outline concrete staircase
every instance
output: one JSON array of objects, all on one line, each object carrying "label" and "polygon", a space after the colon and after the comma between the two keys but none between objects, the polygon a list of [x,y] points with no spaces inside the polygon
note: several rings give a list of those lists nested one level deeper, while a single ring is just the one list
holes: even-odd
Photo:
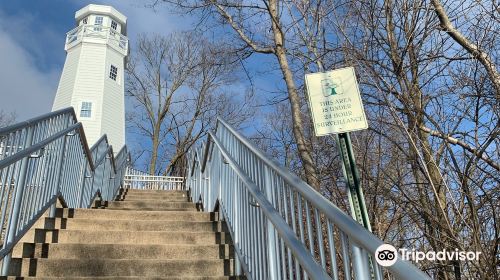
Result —
[{"label": "concrete staircase", "polygon": [[10,275],[16,276],[7,279],[104,279],[108,280],[121,279],[198,279],[245,279],[233,276],[233,250],[225,224],[218,219],[218,213],[198,212],[195,203],[189,202],[186,191],[125,190],[116,200],[103,205],[97,204],[95,209],[68,209],[58,208],[56,218],[41,218],[14,249]]}]

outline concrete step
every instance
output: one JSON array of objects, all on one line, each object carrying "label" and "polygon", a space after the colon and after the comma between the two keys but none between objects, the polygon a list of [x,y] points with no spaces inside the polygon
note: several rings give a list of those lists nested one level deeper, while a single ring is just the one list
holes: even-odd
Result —
[{"label": "concrete step", "polygon": [[132,220],[100,219],[50,218],[45,218],[40,220],[35,224],[35,228],[56,229],[62,229],[81,230],[94,229],[100,231],[120,230],[133,231],[180,231],[203,232],[208,232],[221,231],[226,229],[221,222],[203,221],[175,221],[153,220]]},{"label": "concrete step", "polygon": [[167,212],[169,211],[186,212],[197,211],[197,208],[193,207],[194,208],[167,208],[169,207],[164,208],[160,208],[156,207],[152,208],[113,208],[99,207],[95,207],[95,209],[108,210],[108,211],[123,210],[135,211],[139,209],[142,211],[163,211]]},{"label": "concrete step", "polygon": [[62,280],[91,280],[95,279],[102,280],[246,280],[245,276],[195,276],[191,277],[187,276],[182,276],[178,277],[176,276],[154,277],[132,276],[121,276],[117,277],[113,276],[106,276],[102,277],[98,276],[86,277],[18,277],[14,276],[2,277],[0,275],[0,280]]},{"label": "concrete step", "polygon": [[71,230],[63,229],[59,230],[41,229],[29,230],[20,242],[37,243],[76,243],[99,244],[147,244],[151,245],[156,244],[202,244],[206,245],[217,244],[228,244],[230,237],[228,233],[220,232],[196,232],[170,231],[104,231],[82,230]]},{"label": "concrete step", "polygon": [[145,209],[152,209],[156,208],[161,209],[196,209],[196,204],[189,202],[172,202],[166,201],[150,200],[130,201],[124,200],[126,201],[112,201],[108,202],[106,206],[107,208],[122,209],[136,209],[140,210],[144,208]]},{"label": "concrete step", "polygon": [[188,197],[188,193],[186,192],[175,192],[163,191],[159,192],[153,191],[150,192],[146,191],[127,191],[129,192],[124,192],[118,193],[122,196],[132,196],[153,197]]},{"label": "concrete step", "polygon": [[121,196],[114,200],[117,201],[159,201],[178,202],[189,202],[189,198],[184,196],[167,196],[163,197],[136,195],[124,195],[126,196]]},{"label": "concrete step", "polygon": [[56,212],[56,217],[65,218],[100,219],[129,220],[152,220],[175,221],[218,221],[218,214],[213,212],[178,211],[148,211],[144,210],[136,211],[130,211],[121,209],[117,209],[112,211],[106,211],[99,209],[82,209],[58,208]]},{"label": "concrete step", "polygon": [[143,190],[129,189],[124,191],[121,193],[128,194],[133,194],[146,195],[144,194],[151,195],[164,195],[164,196],[186,195],[187,197],[187,191],[175,190],[168,191],[162,190]]},{"label": "concrete step", "polygon": [[94,259],[97,257],[101,259],[192,259],[227,259],[234,258],[233,249],[231,245],[155,245],[133,244],[67,244],[55,243],[51,244],[47,243],[21,243],[14,248],[13,253],[13,257],[18,258],[40,258],[63,259]]},{"label": "concrete step", "polygon": [[16,276],[87,276],[133,276],[152,277],[160,275],[179,276],[231,276],[232,260],[157,260],[123,259],[118,260],[110,259],[27,259],[13,258],[9,275]]}]

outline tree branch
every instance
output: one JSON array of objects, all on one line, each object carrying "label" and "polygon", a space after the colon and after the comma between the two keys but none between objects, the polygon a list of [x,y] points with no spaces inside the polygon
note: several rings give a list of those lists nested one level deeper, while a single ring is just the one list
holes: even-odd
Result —
[{"label": "tree branch", "polygon": [[495,89],[497,97],[500,96],[500,75],[496,69],[496,67],[494,63],[486,52],[482,50],[476,45],[471,42],[453,26],[444,8],[439,0],[431,0],[431,2],[439,19],[441,26],[446,33],[454,40],[459,44],[468,52],[474,57],[484,66],[493,85]]},{"label": "tree branch", "polygon": [[446,141],[451,144],[460,146],[461,147],[475,155],[479,158],[481,159],[489,165],[499,171],[500,171],[500,164],[496,162],[491,159],[486,155],[482,153],[477,149],[472,147],[466,143],[448,135],[442,133],[438,131],[436,131],[424,126],[420,126],[421,130],[428,133],[433,136],[440,138]]},{"label": "tree branch", "polygon": [[219,13],[231,26],[244,42],[256,52],[261,53],[265,53],[270,54],[275,52],[273,48],[269,47],[260,47],[246,35],[243,31],[235,22],[230,14],[226,11],[222,5],[218,3],[214,0],[209,1],[216,7]]}]

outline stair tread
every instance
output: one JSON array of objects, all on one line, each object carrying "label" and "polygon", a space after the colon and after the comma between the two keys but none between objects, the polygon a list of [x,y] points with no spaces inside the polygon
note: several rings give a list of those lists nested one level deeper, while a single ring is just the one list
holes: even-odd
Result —
[{"label": "stair tread", "polygon": [[61,276],[61,274],[68,276],[155,276],[168,273],[173,276],[211,276],[229,276],[229,260],[216,259],[184,260],[154,260],[132,259],[27,259],[13,258],[11,264],[11,272],[18,273],[22,275],[31,274],[36,274],[39,276]]},{"label": "stair tread", "polygon": [[[151,246],[178,247],[176,246],[190,248],[190,247],[194,248],[205,247],[214,247],[227,246],[229,245],[211,244],[156,244],[152,245],[144,244],[129,244],[128,246],[146,247]],[[121,245],[123,244],[107,243],[92,244],[90,243],[42,243],[28,242],[24,242],[24,244],[42,245],[59,246],[70,246],[74,245],[91,246],[95,246],[101,248],[107,246],[114,246]]]},{"label": "stair tread", "polygon": [[[111,218],[116,220],[121,219],[130,219],[153,220],[161,219],[162,220],[196,220],[194,219],[203,220],[207,219],[210,220],[216,220],[217,213],[213,212],[187,211],[179,211],[171,210],[167,211],[151,210],[141,210],[133,209],[135,210],[117,209],[67,209],[58,209],[56,212],[56,217],[73,218],[82,218],[86,217],[94,219],[107,219]],[[113,210],[111,211],[102,211],[104,210]]]},{"label": "stair tread", "polygon": [[152,264],[175,263],[185,264],[198,263],[210,263],[208,264],[219,263],[225,261],[225,259],[162,259],[158,260],[142,259],[128,258],[130,259],[103,259],[99,258],[87,259],[71,259],[63,258],[59,259],[45,258],[12,258],[12,261],[19,261],[19,260],[52,263],[76,263],[78,262],[90,264],[106,262],[115,263],[132,263],[136,262],[139,263]]},{"label": "stair tread", "polygon": [[145,206],[151,204],[172,205],[180,205],[193,206],[196,204],[191,202],[186,201],[182,201],[178,202],[174,201],[154,200],[146,200],[132,201],[124,200],[122,201],[110,201],[109,204],[112,205],[125,205],[129,204],[136,205]]},{"label": "stair tread", "polygon": [[187,231],[178,231],[156,230],[137,231],[121,230],[108,230],[100,232],[95,230],[75,229],[35,229],[38,230],[42,230],[50,232],[53,231],[57,231],[63,233],[70,233],[77,232],[90,233],[103,234],[101,233],[112,234],[122,233],[125,234],[137,234],[141,235],[150,233],[153,234],[161,233],[176,234],[214,234],[219,232],[209,232]]},{"label": "stair tread", "polygon": [[176,276],[154,277],[132,276],[118,276],[120,277],[112,276],[103,276],[81,277],[27,277],[17,277],[13,276],[3,277],[0,276],[0,280],[6,279],[7,280],[87,280],[91,279],[112,280],[130,279],[131,280],[181,280],[185,279],[190,280],[242,280],[247,278],[242,277],[232,276],[182,276],[180,277]]},{"label": "stair tread", "polygon": [[196,231],[208,231],[218,229],[222,227],[222,223],[215,221],[187,221],[179,220],[175,221],[167,220],[147,220],[125,219],[101,219],[79,218],[45,218],[45,220],[39,221],[35,224],[35,228],[56,229],[78,229],[95,228],[104,231],[110,230],[114,228],[119,230],[128,229],[131,231],[144,231],[149,229],[151,231],[185,231],[189,230]]},{"label": "stair tread", "polygon": [[29,232],[23,237],[22,242],[49,243],[91,243],[100,244],[114,242],[117,244],[180,244],[190,243],[197,244],[207,244],[205,243],[215,244],[224,243],[229,240],[229,234],[224,232],[218,232],[208,231],[204,232],[196,231],[138,231],[112,230],[99,232],[94,230],[49,229],[36,229],[35,232]]},{"label": "stair tread", "polygon": [[142,197],[127,197],[129,196],[115,200],[116,201],[141,201],[153,201],[172,202],[189,202],[188,198],[184,197],[180,197],[164,198]]},{"label": "stair tread", "polygon": [[146,244],[99,244],[77,243],[25,243],[20,246],[16,246],[13,251],[13,257],[20,258],[81,259],[129,259],[133,258],[146,259],[162,259],[166,260],[179,259],[228,259],[233,258],[232,245],[223,244],[219,245],[215,244],[200,244],[196,245],[190,244],[156,244],[152,245]]},{"label": "stair tread", "polygon": [[161,195],[187,195],[187,191],[177,190],[140,190],[130,189],[126,191],[122,194],[142,194]]},{"label": "stair tread", "polygon": [[[171,211],[186,212],[194,212],[198,210],[194,207],[190,208],[141,208],[140,207],[141,211],[145,212],[146,211],[160,211],[167,212]],[[109,207],[111,208],[102,208],[99,210],[113,210],[111,211],[120,210],[135,210],[140,209],[138,208],[124,207],[117,208],[113,208]],[[95,209],[100,209],[98,208],[97,208]]]},{"label": "stair tread", "polygon": [[[123,211],[125,215],[126,214],[146,214],[150,215],[155,214],[164,215],[168,215],[168,216],[176,214],[175,210],[169,211],[158,210],[154,211],[146,211],[135,209],[131,210],[123,209],[117,209],[113,211]],[[63,211],[72,211],[76,212],[77,210],[81,214],[85,212],[100,212],[104,209],[89,208],[83,209],[76,209],[64,208],[66,209],[61,209],[57,211],[59,213]],[[197,212],[198,214],[203,215],[213,214],[215,212]],[[177,212],[184,213],[184,211],[177,211]],[[107,208],[103,210],[110,209],[108,208]]]}]

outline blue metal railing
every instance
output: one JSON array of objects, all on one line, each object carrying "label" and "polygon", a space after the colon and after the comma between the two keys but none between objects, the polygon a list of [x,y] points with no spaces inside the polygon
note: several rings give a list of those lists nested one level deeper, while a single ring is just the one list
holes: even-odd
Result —
[{"label": "blue metal railing", "polygon": [[429,277],[410,263],[399,258],[394,265],[383,269],[376,264],[373,257],[377,248],[384,243],[300,179],[268,157],[253,144],[220,118],[215,133],[210,132],[207,142],[196,150],[191,152],[186,183],[193,201],[201,203],[206,211],[212,211],[217,208],[226,222],[233,240],[236,256],[236,274],[242,274],[241,268],[248,279],[385,279],[385,276],[392,275],[399,279],[429,279]]},{"label": "blue metal railing", "polygon": [[105,136],[101,137],[90,149],[88,146],[82,124],[77,121],[73,108],[67,108],[7,127],[0,129],[0,244],[0,260],[2,260],[2,276],[7,275],[10,262],[12,249],[22,237],[39,218],[49,210],[49,216],[54,218],[57,200],[65,207],[78,208],[89,208],[97,197],[108,201],[114,199],[121,186],[129,160],[129,155],[125,146],[115,155]]}]

